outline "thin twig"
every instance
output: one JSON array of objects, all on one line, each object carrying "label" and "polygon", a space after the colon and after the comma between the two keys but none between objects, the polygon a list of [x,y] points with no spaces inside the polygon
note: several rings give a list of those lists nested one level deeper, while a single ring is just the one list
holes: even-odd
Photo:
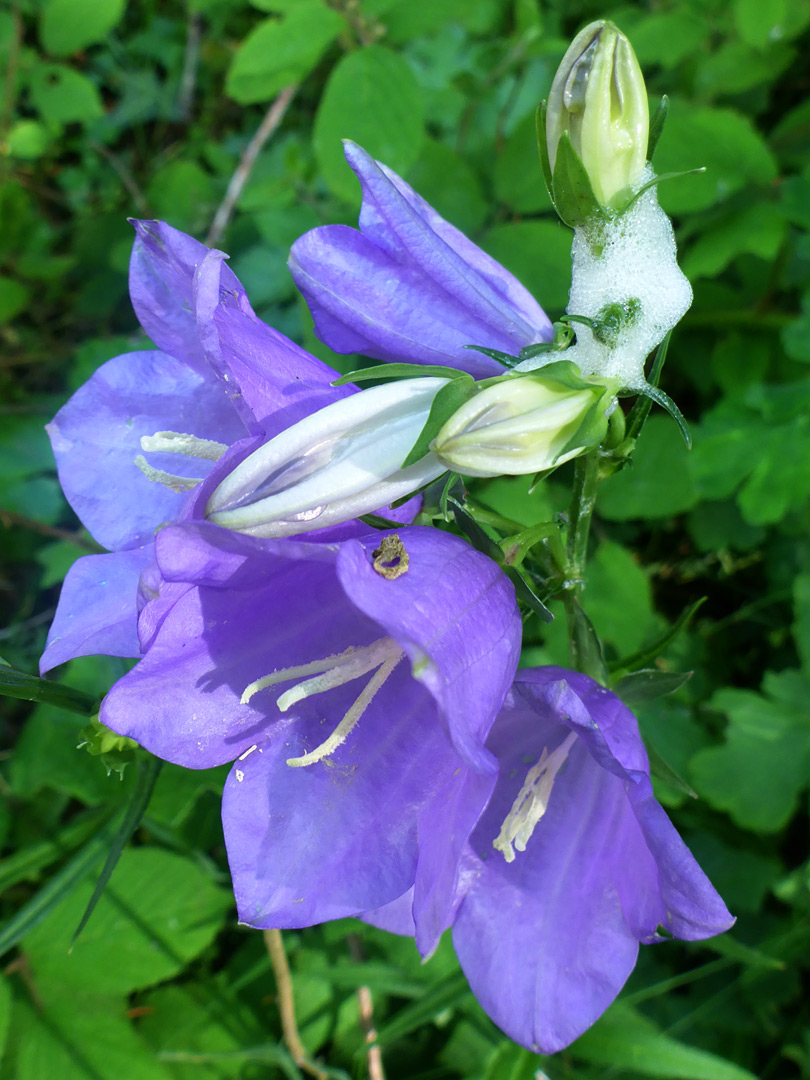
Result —
[{"label": "thin twig", "polygon": [[329,1080],[329,1074],[311,1061],[301,1039],[296,1019],[291,975],[284,948],[281,932],[275,928],[262,931],[274,974],[278,995],[278,1004],[284,1041],[295,1063],[298,1067],[318,1080]]},{"label": "thin twig", "polygon": [[218,243],[226,228],[232,213],[240,197],[257,158],[263,146],[280,124],[298,89],[298,84],[292,84],[281,91],[268,110],[261,124],[248,144],[230,181],[224,197],[214,216],[212,224],[205,242],[210,248]]},{"label": "thin twig", "polygon": [[200,47],[202,24],[201,16],[198,12],[190,11],[188,17],[186,44],[183,70],[181,78],[178,96],[178,115],[181,122],[186,122],[190,119],[195,89]]},{"label": "thin twig", "polygon": [[[364,1034],[364,1040],[369,1047],[367,1056],[369,1080],[385,1080],[381,1049],[376,1043],[377,1034],[374,1026],[373,1013],[373,1000],[370,989],[366,986],[360,986],[357,991],[359,1020]],[[348,949],[352,959],[356,963],[362,963],[365,958],[362,942],[358,934],[352,933],[347,936]]]},{"label": "thin twig", "polygon": [[148,205],[134,177],[122,159],[107,147],[94,140],[89,140],[88,145],[107,160],[118,175],[140,213],[145,216],[149,215]]},{"label": "thin twig", "polygon": [[98,553],[103,550],[91,540],[87,539],[80,531],[74,532],[47,524],[18,513],[0,508],[0,523],[5,527],[18,526],[55,539],[67,541],[92,553]]}]

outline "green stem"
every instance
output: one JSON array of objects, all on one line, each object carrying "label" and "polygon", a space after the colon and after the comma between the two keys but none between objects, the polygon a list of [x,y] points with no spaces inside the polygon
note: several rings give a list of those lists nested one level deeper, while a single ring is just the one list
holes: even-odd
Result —
[{"label": "green stem", "polygon": [[600,479],[599,450],[594,451],[576,459],[574,481],[569,511],[564,591],[562,598],[566,614],[570,663],[573,669],[583,672],[605,686],[607,678],[601,647],[595,632],[580,603],[583,590],[589,531]]},{"label": "green stem", "polygon": [[590,524],[595,504],[599,478],[599,455],[598,450],[576,458],[574,483],[569,511],[567,543],[566,550],[567,557],[566,578],[572,583],[570,587],[578,599],[582,591]]}]

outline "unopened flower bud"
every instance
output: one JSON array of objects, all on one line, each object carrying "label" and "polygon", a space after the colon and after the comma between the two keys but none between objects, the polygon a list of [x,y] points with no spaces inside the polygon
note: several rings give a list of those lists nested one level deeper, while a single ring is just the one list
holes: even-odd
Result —
[{"label": "unopened flower bud", "polygon": [[561,380],[543,375],[508,378],[484,389],[464,404],[444,425],[431,445],[438,459],[449,469],[470,476],[520,475],[540,472],[558,465],[599,444],[607,429],[607,414],[613,402],[616,387],[602,380],[586,381],[574,376]]},{"label": "unopened flower bud", "polygon": [[549,163],[553,174],[561,135],[568,133],[573,148],[587,172],[594,194],[601,205],[620,208],[622,199],[639,179],[646,163],[649,127],[648,101],[642,72],[628,39],[611,23],[601,20],[591,24],[580,32],[569,47],[556,74],[549,94],[546,117],[546,135]]},{"label": "unopened flower bud", "polygon": [[352,395],[321,409],[274,437],[245,459],[216,488],[205,507],[207,519],[221,526],[260,537],[283,537],[338,524],[380,508],[422,487],[446,470],[431,452],[407,468],[400,468],[427,421],[434,397],[447,380],[442,378],[415,378],[383,384]]}]

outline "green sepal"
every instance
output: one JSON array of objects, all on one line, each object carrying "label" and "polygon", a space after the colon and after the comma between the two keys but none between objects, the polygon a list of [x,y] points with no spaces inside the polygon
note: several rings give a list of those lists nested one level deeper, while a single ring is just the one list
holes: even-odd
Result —
[{"label": "green sepal", "polygon": [[572,622],[571,638],[572,650],[572,667],[588,675],[603,686],[608,686],[608,676],[601,644],[593,624],[577,599],[573,598],[569,617]]},{"label": "green sepal", "polygon": [[646,745],[651,774],[657,778],[667,783],[682,793],[693,799],[697,799],[698,795],[690,786],[669,764],[661,753],[654,747]]},{"label": "green sepal", "polygon": [[11,667],[4,660],[0,659],[0,695],[50,705],[85,716],[91,716],[98,712],[99,699],[83,692],[56,682],[49,681]]},{"label": "green sepal", "polygon": [[459,495],[463,499],[466,494],[462,477],[453,471],[449,472],[441,493],[439,501],[439,508],[445,521],[449,521],[448,501],[455,487],[460,488]]},{"label": "green sepal", "polygon": [[553,621],[554,615],[537,595],[517,566],[505,565],[501,567],[514,586],[517,598],[520,601],[544,622],[549,623]]},{"label": "green sepal", "polygon": [[669,109],[669,99],[667,95],[663,95],[650,121],[649,129],[647,155],[648,161],[652,162],[653,157],[667,118]]},{"label": "green sepal", "polygon": [[535,126],[538,151],[542,175],[552,204],[554,204],[553,181],[547,142],[546,127],[547,101],[543,99],[538,106],[535,115]]},{"label": "green sepal", "polygon": [[691,678],[692,672],[668,672],[653,668],[644,668],[623,676],[610,687],[628,706],[640,705],[675,692]]},{"label": "green sepal", "polygon": [[[629,412],[627,419],[627,440],[634,444],[637,439],[650,412],[652,401],[649,397],[640,395]],[[657,348],[647,382],[647,386],[657,386],[667,354],[672,332],[669,330]]]},{"label": "green sepal", "polygon": [[676,423],[688,449],[691,449],[692,441],[688,425],[680,410],[673,400],[659,387],[646,384],[638,392],[649,398],[666,410]]},{"label": "green sepal", "polygon": [[348,384],[378,379],[391,379],[421,377],[435,377],[455,379],[468,374],[456,368],[447,366],[400,363],[389,363],[356,370],[343,375],[329,385],[336,387]]},{"label": "green sepal", "polygon": [[[399,528],[403,527],[403,522],[395,522],[378,514],[366,514],[358,516],[359,520],[373,528],[381,530],[387,530],[393,528]],[[414,497],[410,494],[406,497],[406,501]]]},{"label": "green sepal", "polygon": [[587,172],[575,150],[569,132],[562,132],[558,143],[552,181],[553,203],[560,218],[568,225],[575,228],[595,219],[605,221],[608,216],[596,197]]},{"label": "green sepal", "polygon": [[521,356],[517,357],[507,353],[486,347],[469,344],[462,347],[482,353],[509,368],[514,367],[523,357],[521,349]]},{"label": "green sepal", "polygon": [[430,445],[437,436],[442,427],[459,408],[477,392],[476,382],[471,375],[465,374],[448,383],[439,390],[432,401],[428,417],[415,443],[402,463],[401,468],[405,469],[423,458],[430,450]]},{"label": "green sepal", "polygon": [[486,555],[499,565],[503,565],[503,553],[500,547],[485,531],[463,506],[459,501],[450,495],[447,500],[448,505],[452,507],[453,516],[456,523],[475,549]]},{"label": "green sepal", "polygon": [[706,172],[706,166],[701,166],[687,170],[665,173],[654,177],[639,188],[621,208],[618,212],[620,215],[626,213],[638,200],[647,190],[666,181]]},{"label": "green sepal", "polygon": [[643,668],[652,663],[669,647],[686,628],[699,609],[706,602],[706,597],[702,597],[683,611],[673,625],[662,635],[649,645],[632,655],[609,664],[608,669],[612,675],[633,671]]},{"label": "green sepal", "polygon": [[115,770],[122,778],[126,768],[135,758],[135,751],[138,747],[138,743],[127,737],[121,736],[109,729],[95,715],[80,732],[81,740],[76,749],[84,749],[93,756],[99,757],[106,770],[108,776]]}]

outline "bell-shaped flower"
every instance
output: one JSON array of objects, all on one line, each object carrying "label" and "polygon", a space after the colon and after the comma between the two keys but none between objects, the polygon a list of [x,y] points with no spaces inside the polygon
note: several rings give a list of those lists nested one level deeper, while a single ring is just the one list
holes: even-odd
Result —
[{"label": "bell-shaped flower", "polygon": [[410,186],[384,165],[373,160],[363,149],[348,140],[345,144],[346,159],[362,184],[363,196],[359,231],[343,225],[318,227],[293,243],[289,266],[294,279],[310,305],[317,335],[337,353],[358,352],[378,359],[454,366],[481,378],[503,371],[496,361],[464,348],[472,344],[517,355],[523,346],[552,340],[552,324],[532,296],[511,274],[435,212]]},{"label": "bell-shaped flower", "polygon": [[[734,920],[653,795],[648,762],[635,718],[619,698],[586,676],[561,668],[521,669],[486,744],[500,764],[497,785],[462,857],[453,939],[458,959],[480,1004],[510,1037],[535,1052],[553,1053],[567,1046],[591,1025],[614,1000],[635,966],[640,943],[654,943],[668,936],[697,941],[728,930]],[[414,933],[406,896],[381,911],[366,913],[367,920],[397,932]]]},{"label": "bell-shaped flower", "polygon": [[[536,473],[550,469],[598,445],[606,434],[609,409],[615,405],[615,388],[599,380],[586,382],[571,370],[560,380],[544,372],[536,376],[508,377],[480,391],[459,408],[442,427],[431,445],[438,460],[451,470],[470,476],[482,477]],[[569,369],[567,364],[554,367]]]},{"label": "bell-shaped flower", "polygon": [[426,424],[437,392],[449,381],[442,378],[411,378],[369,388],[317,411],[279,434],[253,452],[220,482],[206,503],[205,517],[227,528],[262,537],[288,536],[344,522],[408,495],[438,477],[446,469],[431,452],[406,468],[401,467]]},{"label": "bell-shaped flower", "polygon": [[253,312],[241,285],[219,253],[160,221],[135,222],[136,236],[130,268],[130,291],[135,312],[158,349],[124,354],[105,363],[77,390],[48,427],[60,479],[68,501],[96,541],[114,553],[80,558],[68,573],[40,668],[44,672],[75,656],[97,653],[128,657],[139,655],[136,627],[136,600],[139,577],[151,561],[154,532],[180,515],[192,492],[208,475],[229,446],[249,436],[271,437],[323,406],[352,396],[352,388],[330,386],[338,373],[259,320]]},{"label": "bell-shaped flower", "polygon": [[204,523],[167,526],[155,540],[161,594],[144,608],[140,621],[150,623],[151,643],[143,659],[113,687],[101,706],[102,722],[163,758],[194,769],[235,762],[224,791],[223,823],[240,919],[259,928],[304,926],[385,905],[413,887],[421,940],[434,942],[452,917],[460,853],[492,791],[497,769],[484,743],[513,678],[520,649],[521,623],[512,585],[494,563],[449,533],[415,526],[336,543],[257,539]]},{"label": "bell-shaped flower", "polygon": [[649,126],[649,110],[643,74],[628,39],[610,22],[601,20],[585,26],[568,48],[553,81],[548,100],[546,116],[546,145],[555,194],[565,196],[557,188],[566,182],[565,175],[555,174],[560,138],[566,134],[570,139],[570,146],[584,167],[597,200],[601,205],[621,207],[621,203],[638,184],[646,163]]}]

